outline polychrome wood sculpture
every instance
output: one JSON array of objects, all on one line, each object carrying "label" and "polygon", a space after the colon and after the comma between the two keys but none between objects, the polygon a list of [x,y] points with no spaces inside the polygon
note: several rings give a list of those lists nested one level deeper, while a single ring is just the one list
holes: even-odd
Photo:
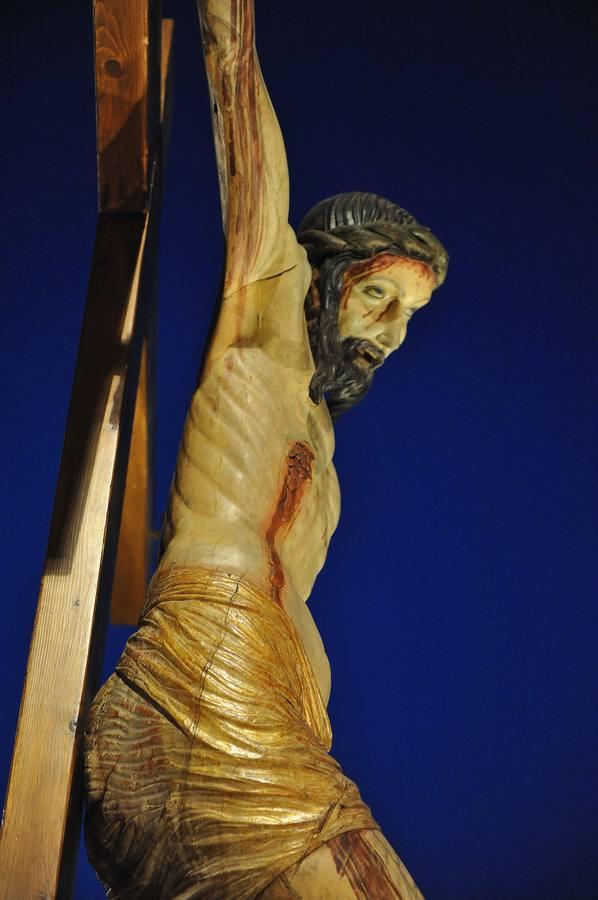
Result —
[{"label": "polychrome wood sculpture", "polygon": [[306,604],[339,516],[339,487],[332,461],[334,438],[332,420],[366,393],[376,369],[403,342],[408,320],[444,279],[448,259],[442,245],[407,212],[375,194],[349,193],[326,200],[309,213],[296,236],[288,225],[288,181],[283,143],[255,56],[252,0],[201,0],[200,15],[212,103],[227,250],[221,310],[200,381],[187,418],[164,527],[162,556],[151,586],[138,632],[130,639],[114,673],[95,699],[86,741],[87,837],[91,860],[114,898],[421,897],[410,876],[379,830],[358,791],[329,754],[331,732],[325,709],[330,687],[329,665],[318,632]]}]

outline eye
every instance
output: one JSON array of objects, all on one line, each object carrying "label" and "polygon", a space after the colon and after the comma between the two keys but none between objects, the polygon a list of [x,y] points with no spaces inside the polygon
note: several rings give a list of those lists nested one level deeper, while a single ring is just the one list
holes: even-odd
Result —
[{"label": "eye", "polygon": [[367,285],[363,290],[367,295],[376,299],[381,299],[385,297],[385,292],[383,288],[379,286],[373,285]]}]

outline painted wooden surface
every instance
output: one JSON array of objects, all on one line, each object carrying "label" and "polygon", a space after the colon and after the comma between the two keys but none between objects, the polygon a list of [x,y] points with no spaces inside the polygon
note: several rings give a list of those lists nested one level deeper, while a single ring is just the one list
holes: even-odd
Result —
[{"label": "painted wooden surface", "polygon": [[[200,0],[199,7],[211,102],[226,243],[226,262],[219,314],[185,425],[162,536],[163,552],[137,632],[129,639],[115,670],[94,700],[85,739],[88,850],[93,865],[114,898],[193,896],[239,898],[270,896],[422,899],[420,892],[379,829],[355,786],[329,754],[331,732],[325,709],[330,689],[330,671],[322,641],[306,604],[340,514],[340,493],[333,463],[334,433],[326,402],[314,403],[309,390],[315,371],[305,316],[305,298],[312,282],[312,269],[288,222],[288,175],[282,137],[254,52],[253,0]],[[412,308],[427,302],[436,280],[430,269],[423,285],[411,275],[411,260],[397,259],[384,269],[393,297],[369,282],[380,266],[367,266],[347,291],[351,340],[372,329],[382,359],[401,345]],[[383,301],[361,298],[361,288],[381,290]]]},{"label": "painted wooden surface", "polygon": [[381,832],[373,830],[354,830],[339,835],[277,877],[261,895],[260,900],[308,900],[316,896],[321,900],[360,900],[365,897],[374,900],[423,900],[423,896],[405,867]]}]

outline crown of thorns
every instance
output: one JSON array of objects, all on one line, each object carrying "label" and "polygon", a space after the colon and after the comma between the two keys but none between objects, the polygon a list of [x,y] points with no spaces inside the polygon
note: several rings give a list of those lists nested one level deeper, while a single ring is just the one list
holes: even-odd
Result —
[{"label": "crown of thorns", "polygon": [[448,254],[441,243],[426,226],[422,225],[408,212],[396,204],[375,194],[363,192],[348,192],[333,196],[317,204],[302,221],[297,233],[298,240],[305,248],[312,266],[319,268],[324,261],[340,254],[352,258],[367,258],[385,252],[418,260],[429,266],[436,276],[438,287],[445,280],[448,263]]}]

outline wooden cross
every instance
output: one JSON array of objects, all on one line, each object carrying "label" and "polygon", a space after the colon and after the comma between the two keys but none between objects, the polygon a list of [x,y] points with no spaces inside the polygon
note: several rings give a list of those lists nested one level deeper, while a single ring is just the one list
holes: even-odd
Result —
[{"label": "wooden cross", "polygon": [[136,624],[143,602],[147,577],[152,478],[153,365],[158,232],[163,169],[167,146],[171,90],[173,22],[160,19],[160,0],[94,0],[99,212],[86,306],[50,532],[22,698],[0,837],[0,899],[5,900],[39,900],[70,897],[81,819],[81,736],[100,667],[113,580],[112,613],[115,622]]}]

